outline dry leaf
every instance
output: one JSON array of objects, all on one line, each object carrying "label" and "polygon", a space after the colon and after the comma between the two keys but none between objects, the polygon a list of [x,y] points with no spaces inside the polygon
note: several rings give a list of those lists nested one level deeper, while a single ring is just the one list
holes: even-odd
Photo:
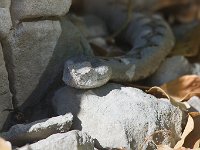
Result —
[{"label": "dry leaf", "polygon": [[200,138],[194,145],[195,149],[197,146],[200,150]]},{"label": "dry leaf", "polygon": [[183,145],[184,147],[193,148],[199,148],[199,145],[197,145],[198,140],[199,142],[200,136],[200,113],[198,112],[193,112],[188,114],[192,117],[194,124],[194,126],[192,132],[189,133],[185,139],[184,145]]},{"label": "dry leaf", "polygon": [[196,112],[191,112],[193,113],[189,113],[189,115],[187,123],[183,133],[181,137],[181,140],[178,142],[177,143],[174,148],[176,149],[180,149],[183,146],[189,148],[195,149],[199,149],[200,134],[199,130],[200,124],[200,113]]},{"label": "dry leaf", "polygon": [[193,96],[197,96],[200,97],[200,76],[194,75],[185,75],[187,76],[183,76],[177,79],[162,85],[161,88],[171,97],[177,101],[185,101],[189,99]]},{"label": "dry leaf", "polygon": [[189,114],[188,119],[188,120],[185,128],[181,137],[181,140],[177,142],[177,143],[174,148],[177,149],[182,147],[185,141],[185,138],[193,131],[194,127],[194,120],[193,119]]},{"label": "dry leaf", "polygon": [[[182,23],[188,23],[194,21],[196,21],[200,19],[200,1],[198,0],[189,0],[187,1],[183,0],[179,0],[179,2],[175,2],[174,5],[168,5],[168,7],[161,8],[159,11],[162,12],[165,17],[168,21],[169,22],[173,24]],[[162,0],[161,0],[159,1],[164,1]]]},{"label": "dry leaf", "polygon": [[189,0],[191,1],[187,4],[183,5],[177,9],[177,13],[175,15],[176,19],[180,22],[184,23],[189,22],[200,19],[200,4],[199,0]]},{"label": "dry leaf", "polygon": [[197,56],[198,52],[199,54],[200,48],[200,41],[199,43],[200,35],[200,24],[199,24],[195,27],[181,39],[177,41],[173,50],[172,51],[171,55],[181,55],[189,57],[192,57]]},{"label": "dry leaf", "polygon": [[[183,110],[187,110],[189,107],[188,103],[182,101],[190,99],[191,97],[195,95],[200,97],[200,76],[194,75],[187,75],[165,84],[160,87],[152,87],[152,88],[148,90],[148,93],[155,95],[157,97],[162,98],[168,98],[173,105],[178,107]],[[191,148],[195,149],[199,148],[200,134],[200,128],[199,130],[200,124],[200,113],[194,112],[190,113],[189,114],[187,124],[181,137],[181,140],[175,145],[174,149],[177,150],[187,150],[187,148]],[[170,150],[170,148],[165,146],[161,145],[159,149],[161,150],[168,149]]]},{"label": "dry leaf", "polygon": [[7,141],[3,140],[5,139],[0,138],[0,150],[11,150],[12,148],[11,143]]},{"label": "dry leaf", "polygon": [[184,111],[187,111],[190,107],[190,105],[188,103],[184,102],[180,102],[175,99],[167,94],[162,88],[158,87],[154,87],[150,88],[148,91],[147,89],[147,93],[151,94],[157,97],[158,98],[166,98],[170,100],[171,104],[179,108]]}]

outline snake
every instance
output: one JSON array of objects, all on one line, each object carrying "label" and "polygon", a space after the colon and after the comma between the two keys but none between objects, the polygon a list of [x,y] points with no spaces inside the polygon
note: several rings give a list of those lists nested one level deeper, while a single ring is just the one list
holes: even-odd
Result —
[{"label": "snake", "polygon": [[[126,82],[132,82],[144,79],[153,74],[159,67],[159,66],[164,60],[173,48],[175,43],[175,39],[172,31],[170,27],[166,21],[158,14],[150,14],[138,12],[131,12],[132,14],[129,22],[126,28],[122,31],[118,37],[120,39],[131,46],[130,50],[125,54],[121,56],[107,57],[87,56],[83,54],[78,56],[74,56],[69,59],[65,62],[63,74],[63,81],[69,86],[79,89],[90,89],[99,87],[105,84],[109,81]],[[109,8],[100,9],[96,9],[95,13],[104,19],[110,31],[113,32],[120,28],[123,22],[125,22],[127,18],[127,13],[122,7],[116,6],[106,6]]]}]

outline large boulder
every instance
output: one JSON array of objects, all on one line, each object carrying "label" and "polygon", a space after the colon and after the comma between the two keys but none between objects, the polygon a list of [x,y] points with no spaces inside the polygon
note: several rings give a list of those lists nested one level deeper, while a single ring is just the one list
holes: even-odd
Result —
[{"label": "large boulder", "polygon": [[[59,38],[61,34],[61,27],[59,21],[51,21],[45,20],[47,21],[27,22],[22,22],[18,27],[11,31],[8,37],[4,43],[4,50],[8,66],[8,70],[10,75],[12,79],[10,81],[14,94],[18,106],[22,105],[28,98],[31,98],[31,94],[34,95],[35,99],[38,99],[41,95],[43,91],[47,89],[41,89],[38,87],[41,80],[42,76],[49,64],[51,59],[53,56],[55,47]],[[41,90],[41,93],[34,93],[34,90],[38,88]]]},{"label": "large boulder", "polygon": [[5,38],[8,34],[11,28],[12,24],[10,13],[10,9],[9,9],[11,2],[11,0],[1,0],[0,3],[0,39]]},{"label": "large boulder", "polygon": [[35,1],[31,0],[12,0],[12,4],[11,9],[12,18],[16,24],[17,23],[20,21],[28,19],[34,19],[52,17],[56,17],[65,15],[68,12],[71,5],[71,0],[39,0]]},{"label": "large boulder", "polygon": [[68,19],[64,17],[60,21],[51,21],[49,20],[33,22],[23,22],[16,27],[16,29],[12,30],[7,39],[4,41],[5,53],[9,69],[9,72],[12,77],[11,83],[14,93],[13,93],[18,107],[22,106],[23,108],[29,105],[33,105],[39,101],[46,93],[49,87],[61,73],[64,67],[64,63],[68,57],[82,53],[90,53],[91,51],[89,46],[86,41],[80,33],[76,28]]},{"label": "large boulder", "polygon": [[64,87],[57,91],[52,101],[55,112],[59,115],[70,111],[74,116],[74,123],[72,126],[73,129],[78,129],[88,133],[92,138],[97,140],[95,144],[97,148],[104,148],[108,147],[112,148],[119,147],[124,147],[134,149],[143,149],[156,147],[153,143],[174,146],[179,139],[181,134],[182,111],[170,104],[169,100],[163,99],[158,99],[151,95],[145,93],[141,90],[129,87],[125,87],[115,84],[108,84],[104,86],[96,89],[86,91],[88,90],[79,90],[69,87]]},{"label": "large boulder", "polygon": [[94,144],[93,140],[90,136],[83,132],[75,130],[65,133],[60,133],[52,135],[45,139],[37,142],[33,144],[17,149],[18,150],[55,150],[94,150]]},{"label": "large boulder", "polygon": [[11,3],[11,0],[1,0],[0,3],[0,8],[9,8]]},{"label": "large boulder", "polygon": [[2,49],[1,44],[0,45],[0,132],[8,116],[9,112],[4,110],[9,109],[13,108],[12,107],[12,96],[10,92],[9,86],[8,75],[5,65]]}]

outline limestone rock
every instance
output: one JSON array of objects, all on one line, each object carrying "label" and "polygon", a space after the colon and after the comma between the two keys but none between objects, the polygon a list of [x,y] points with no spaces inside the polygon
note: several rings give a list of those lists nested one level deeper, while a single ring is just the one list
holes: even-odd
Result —
[{"label": "limestone rock", "polygon": [[1,44],[0,45],[0,130],[1,130],[5,122],[7,117],[8,117],[8,111],[3,111],[6,109],[10,109],[12,108],[12,104],[11,95],[9,88],[8,76],[7,71],[5,65],[2,49]]},{"label": "limestone rock", "polygon": [[5,38],[8,34],[11,28],[12,24],[10,13],[10,10],[9,9],[11,1],[9,0],[1,0],[0,3],[0,39]]},{"label": "limestone rock", "polygon": [[190,63],[188,61],[184,56],[174,56],[169,58],[168,58],[161,64],[159,68],[149,79],[149,81],[150,85],[154,86],[156,85],[158,86],[175,79],[179,77],[184,75],[191,74],[192,72],[192,67]]},{"label": "limestone rock", "polygon": [[189,111],[194,112],[200,112],[200,98],[196,96],[191,97],[188,101],[187,101],[191,107]]},{"label": "limestone rock", "polygon": [[33,105],[42,99],[49,87],[57,78],[61,74],[64,67],[64,62],[71,56],[80,54],[84,53],[90,55],[88,54],[92,52],[86,40],[72,23],[65,18],[61,18],[61,24],[57,21],[53,21],[45,20],[47,21],[27,22],[23,22],[14,30],[11,33],[5,41],[4,40],[5,53],[9,68],[9,72],[12,77],[11,83],[14,94],[15,100],[18,107],[22,106],[23,108],[29,105]]},{"label": "limestone rock", "polygon": [[39,0],[35,1],[31,0],[12,0],[12,4],[11,11],[13,19],[18,21],[27,19],[31,19],[45,17],[62,16],[66,14],[68,12],[71,5],[71,0]]},{"label": "limestone rock", "polygon": [[85,133],[84,133],[80,131],[74,130],[66,133],[60,133],[52,135],[49,137],[45,139],[30,145],[20,148],[16,149],[19,150],[56,150],[94,150],[94,144],[93,140],[90,136]]},{"label": "limestone rock", "polygon": [[[95,148],[117,147],[125,147],[135,149],[139,149],[147,147],[152,139],[157,144],[161,144],[173,146],[179,139],[181,132],[182,112],[177,108],[171,105],[167,99],[158,99],[151,95],[146,94],[140,90],[115,84],[108,84],[104,86],[96,89],[86,91],[88,90],[79,90],[69,87],[64,87],[57,91],[52,101],[55,113],[59,114],[64,114],[67,112],[71,112],[74,116],[74,121],[71,129],[78,129],[88,133],[94,139],[96,139]],[[152,137],[149,141],[144,138]],[[159,134],[154,134],[156,130]]]},{"label": "limestone rock", "polygon": [[200,63],[194,63],[192,69],[192,74],[199,75],[200,77]]},{"label": "limestone rock", "polygon": [[49,119],[44,119],[39,121],[33,122],[29,124],[19,124],[14,126],[7,132],[2,133],[1,136],[2,137],[12,143],[12,145],[18,146],[22,146],[28,143],[32,143],[36,141],[38,141],[44,139],[53,134],[67,132],[70,128],[72,124],[73,117],[72,114],[64,114],[66,115],[62,116],[53,117]]},{"label": "limestone rock", "polygon": [[11,0],[1,0],[0,3],[0,8],[9,8],[11,3]]},{"label": "limestone rock", "polygon": [[[44,86],[40,90],[40,84],[39,86],[40,81],[43,82],[41,79],[54,53],[54,49],[60,36],[61,32],[61,27],[59,21],[40,21],[36,22],[23,22],[15,29],[10,33],[4,44],[6,59],[8,64],[9,72],[12,78],[10,82],[11,82],[14,96],[17,101],[18,106],[22,105],[25,101],[32,96],[36,99],[40,98],[42,92],[46,90]],[[33,93],[36,89],[41,91],[41,93]]]}]

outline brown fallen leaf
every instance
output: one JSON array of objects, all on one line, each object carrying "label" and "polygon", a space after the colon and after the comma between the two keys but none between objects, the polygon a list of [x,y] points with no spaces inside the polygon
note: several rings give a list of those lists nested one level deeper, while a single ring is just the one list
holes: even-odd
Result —
[{"label": "brown fallen leaf", "polygon": [[161,87],[169,96],[177,101],[185,101],[189,99],[193,96],[197,96],[200,97],[200,76],[196,75],[186,75],[177,79],[164,84]]},{"label": "brown fallen leaf", "polygon": [[187,4],[183,5],[177,9],[177,14],[176,12],[175,16],[177,20],[178,21],[182,23],[190,22],[196,20],[200,19],[200,4],[199,0],[189,0],[191,1]]},{"label": "brown fallen leaf", "polygon": [[168,149],[171,150],[189,150],[190,148],[194,150],[200,149],[199,145],[200,137],[199,126],[200,128],[200,113],[196,113],[196,112],[194,113],[189,113],[188,118],[188,120],[185,128],[181,137],[181,140],[177,142],[177,143],[174,148],[175,149],[170,149],[170,148],[164,145],[162,145],[157,149],[162,150]]},{"label": "brown fallen leaf", "polygon": [[0,138],[0,150],[11,150],[12,148],[11,143],[7,141],[3,140],[5,139]]},{"label": "brown fallen leaf", "polygon": [[[169,5],[158,10],[158,11],[162,13],[167,21],[172,24],[183,23],[188,23],[194,21],[198,21],[200,18],[200,1],[198,0],[188,0],[190,1],[179,0],[179,2],[177,3],[174,1],[175,2],[174,5]],[[162,1],[164,0],[159,0]]]},{"label": "brown fallen leaf", "polygon": [[200,48],[200,41],[199,43],[200,35],[200,24],[199,24],[195,27],[189,32],[181,39],[178,39],[178,40],[175,45],[175,46],[172,51],[171,54],[172,55],[182,55],[188,57],[192,57],[197,56],[198,52],[199,54]]},{"label": "brown fallen leaf", "polygon": [[188,114],[192,117],[194,124],[193,130],[186,136],[183,146],[185,147],[192,148],[199,148],[199,144],[198,143],[200,139],[200,113],[198,112],[193,112]]},{"label": "brown fallen leaf", "polygon": [[194,120],[193,119],[189,114],[188,118],[187,123],[183,132],[182,137],[181,135],[181,140],[177,142],[177,143],[174,148],[175,149],[181,148],[184,144],[186,137],[193,131],[194,127]]},{"label": "brown fallen leaf", "polygon": [[[185,101],[189,99],[193,96],[199,96],[200,98],[200,76],[194,75],[187,75],[165,84],[160,87],[153,87],[147,91],[149,93],[157,97],[162,98],[168,98],[173,105],[178,107],[182,110],[186,110],[190,107],[188,103],[182,101]],[[174,150],[187,150],[190,148],[195,149],[199,149],[200,139],[200,128],[199,130],[200,124],[200,113],[196,112],[190,112],[188,116],[188,120],[180,141],[175,145]],[[161,150],[167,149],[168,150],[173,150],[166,146],[162,145],[158,148]]]},{"label": "brown fallen leaf", "polygon": [[179,101],[168,95],[162,88],[158,87],[153,87],[148,90],[146,92],[153,95],[158,98],[168,98],[166,99],[170,100],[171,104],[179,108],[184,111],[187,111],[190,107],[190,105],[188,103]]}]

